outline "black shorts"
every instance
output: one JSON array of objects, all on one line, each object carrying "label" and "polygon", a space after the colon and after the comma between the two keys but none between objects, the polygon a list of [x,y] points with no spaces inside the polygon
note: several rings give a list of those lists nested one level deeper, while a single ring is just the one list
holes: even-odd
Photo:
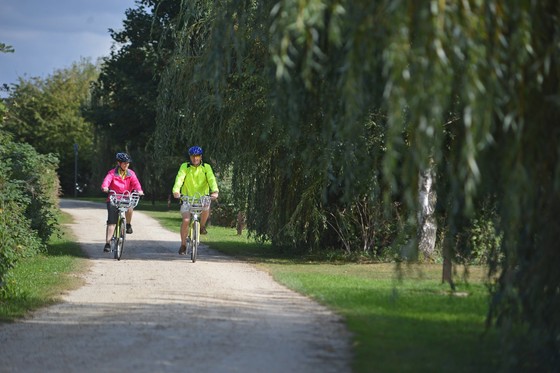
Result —
[{"label": "black shorts", "polygon": [[118,211],[117,207],[113,206],[110,202],[107,202],[108,217],[107,222],[108,225],[113,225],[117,223],[118,217]]}]

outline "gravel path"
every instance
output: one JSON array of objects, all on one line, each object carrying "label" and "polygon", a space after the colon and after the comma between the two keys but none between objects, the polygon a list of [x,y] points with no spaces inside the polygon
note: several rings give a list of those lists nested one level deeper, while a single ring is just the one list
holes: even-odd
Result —
[{"label": "gravel path", "polygon": [[133,218],[134,233],[128,236],[122,260],[117,262],[107,253],[102,252],[106,213],[104,204],[79,201],[61,200],[61,208],[75,217],[73,229],[93,265],[83,276],[86,285],[65,295],[59,304],[38,311],[21,322],[0,325],[0,372],[288,372],[350,372],[350,336],[339,317],[320,305],[274,282],[269,275],[250,266],[202,246],[196,264],[177,254],[178,242],[177,234],[165,230],[153,219],[137,211]]}]

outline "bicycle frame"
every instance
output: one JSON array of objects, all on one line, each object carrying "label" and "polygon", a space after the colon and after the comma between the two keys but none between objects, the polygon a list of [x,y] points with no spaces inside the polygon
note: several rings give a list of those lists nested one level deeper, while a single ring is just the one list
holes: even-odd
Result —
[{"label": "bicycle frame", "polygon": [[200,241],[200,224],[199,217],[202,212],[207,210],[210,208],[211,198],[208,196],[181,196],[181,200],[183,204],[181,211],[187,212],[191,214],[187,239],[187,252],[191,251],[191,259],[193,263],[196,262],[198,249]]},{"label": "bicycle frame", "polygon": [[126,239],[126,211],[137,206],[140,196],[138,193],[134,192],[131,193],[127,191],[123,193],[119,194],[111,190],[109,197],[111,205],[115,206],[118,210],[118,214],[117,223],[110,244],[111,250],[114,254],[114,259],[120,260],[123,252],[125,239]]}]

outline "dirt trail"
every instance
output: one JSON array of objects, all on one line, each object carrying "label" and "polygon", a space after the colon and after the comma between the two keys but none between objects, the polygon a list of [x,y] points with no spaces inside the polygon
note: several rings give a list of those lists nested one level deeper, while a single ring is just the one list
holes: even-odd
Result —
[{"label": "dirt trail", "polygon": [[91,260],[91,269],[83,275],[86,285],[65,295],[61,303],[41,310],[21,322],[0,325],[0,372],[291,372],[350,372],[350,336],[339,317],[320,305],[274,282],[269,275],[250,266],[202,246],[196,264],[177,254],[178,242],[177,235],[164,229],[153,219],[137,211],[133,218],[134,234],[128,236],[122,260],[117,262],[108,254],[102,252],[106,211],[103,204],[62,199],[61,208],[75,217],[73,229]]}]

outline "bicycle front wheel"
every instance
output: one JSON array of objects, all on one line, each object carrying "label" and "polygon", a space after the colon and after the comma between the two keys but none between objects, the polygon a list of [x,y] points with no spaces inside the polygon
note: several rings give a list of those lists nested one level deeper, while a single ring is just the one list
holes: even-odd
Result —
[{"label": "bicycle front wheel", "polygon": [[199,242],[200,226],[198,221],[193,222],[193,227],[191,241],[192,244],[191,259],[193,263],[196,262]]},{"label": "bicycle front wheel", "polygon": [[114,253],[114,258],[120,261],[124,248],[124,244],[126,237],[126,222],[124,219],[120,219],[120,220],[117,227],[115,228],[119,230],[116,245],[116,249]]}]

